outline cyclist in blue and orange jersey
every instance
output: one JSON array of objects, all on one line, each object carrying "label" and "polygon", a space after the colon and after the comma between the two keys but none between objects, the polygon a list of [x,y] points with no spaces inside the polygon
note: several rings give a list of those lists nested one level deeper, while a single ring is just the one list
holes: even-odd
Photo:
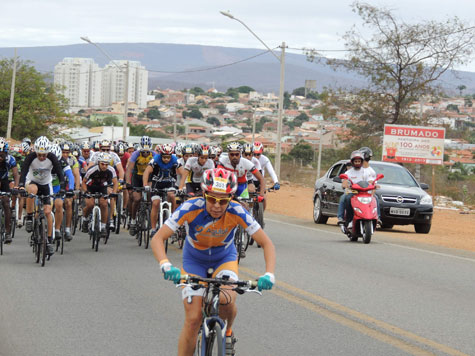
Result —
[{"label": "cyclist in blue and orange jersey", "polygon": [[[97,157],[97,164],[90,168],[86,173],[82,182],[82,192],[108,194],[108,187],[113,184],[112,192],[116,194],[118,187],[118,182],[115,169],[109,165],[112,158],[108,152],[101,152]],[[100,198],[99,203],[101,211],[101,220],[100,229],[102,238],[107,236],[106,225],[108,217],[108,209],[107,200],[103,198]],[[85,201],[85,206],[83,212],[85,219],[82,226],[82,231],[87,233],[90,221],[90,213],[94,206],[94,198],[87,198]]]},{"label": "cyclist in blue and orange jersey", "polygon": [[[24,190],[26,182],[26,189],[29,194],[46,196],[53,194],[52,185],[52,172],[58,175],[60,186],[60,191],[63,191],[65,185],[64,174],[58,159],[50,150],[51,144],[47,137],[41,136],[35,141],[34,148],[35,152],[30,153],[25,159],[21,172],[19,183],[20,189]],[[53,220],[51,204],[51,199],[47,196],[43,201],[43,207],[45,216],[47,220],[48,229],[47,254],[53,255],[54,251],[52,235],[53,233]],[[26,209],[27,213],[25,225],[25,229],[30,234],[33,230],[33,222],[34,202],[35,198],[28,197],[26,201]]]},{"label": "cyclist in blue and orange jersey", "polygon": [[[221,278],[225,276],[232,280],[238,280],[238,266],[236,249],[233,241],[236,229],[239,225],[249,233],[263,248],[266,273],[258,279],[258,290],[271,289],[275,282],[274,272],[275,266],[275,247],[268,236],[250,214],[239,204],[231,200],[237,188],[237,179],[233,173],[223,169],[218,168],[205,171],[202,182],[203,196],[188,200],[181,205],[153,237],[151,244],[154,255],[159,263],[165,279],[179,283],[182,274],[194,275],[206,278],[209,272],[214,278]],[[181,291],[185,313],[184,325],[179,338],[178,351],[179,356],[193,355],[197,337],[201,325],[202,315],[202,308],[204,289],[195,290],[190,287],[186,287]],[[234,355],[234,347],[235,339],[232,330],[233,322],[237,314],[236,303],[236,292],[229,290],[221,296],[220,317],[227,322],[226,345],[226,354]],[[184,223],[188,225],[186,238],[183,250],[183,259],[182,270],[173,266],[168,259],[164,246],[164,241],[170,237]]]},{"label": "cyclist in blue and orange jersey", "polygon": [[228,157],[221,157],[218,167],[226,169],[232,172],[237,176],[238,186],[236,193],[236,197],[249,198],[247,180],[247,173],[250,172],[260,181],[259,194],[260,196],[264,197],[265,187],[265,182],[263,177],[261,174],[251,161],[241,156],[242,148],[241,144],[237,142],[232,142],[227,145]]},{"label": "cyclist in blue and orange jersey", "polygon": [[[183,167],[178,168],[178,161],[176,157],[173,153],[173,147],[169,144],[164,144],[160,146],[161,151],[160,154],[156,155],[146,168],[143,175],[143,181],[144,187],[149,187],[152,189],[161,189],[174,188],[176,181],[178,172],[182,175],[184,174]],[[152,192],[151,200],[152,204],[150,216],[153,235],[156,231],[156,227],[160,208],[161,199],[159,193]],[[169,191],[167,194],[167,201],[171,203],[172,212],[175,210],[177,205],[174,191]]]},{"label": "cyclist in blue and orange jersey", "polygon": [[[12,155],[9,155],[9,144],[4,138],[0,138],[0,192],[11,192],[10,187],[9,174],[10,170],[13,174],[14,186],[18,186],[19,182],[19,175],[18,170],[17,163],[15,159]],[[10,198],[8,197],[1,197],[1,203],[3,206],[6,232],[5,243],[8,244],[12,242],[11,231],[11,221],[12,211],[9,204]]]},{"label": "cyclist in blue and orange jersey", "polygon": [[201,145],[198,149],[196,153],[198,157],[189,157],[186,162],[184,168],[184,173],[181,178],[179,186],[179,190],[182,190],[186,183],[186,192],[189,194],[201,194],[201,179],[204,171],[210,169],[214,168],[214,164],[212,160],[208,158],[209,156],[209,146],[205,145]]},{"label": "cyclist in blue and orange jersey", "polygon": [[[69,191],[73,191],[75,187],[75,178],[70,166],[66,158],[64,158],[64,154],[59,145],[55,144],[51,148],[51,152],[56,155],[62,167],[66,182],[66,187]],[[55,212],[55,234],[56,238],[60,238],[60,230],[63,218],[63,208],[65,211],[69,200],[62,196],[55,196],[54,200]],[[53,179],[52,181],[53,193],[56,194],[60,192],[60,188],[59,179],[56,174],[52,174]],[[70,241],[72,237],[70,230],[70,223],[68,226],[66,223],[65,236],[65,240]],[[66,219],[69,213],[66,210]],[[71,205],[70,201],[69,203],[70,207]]]},{"label": "cyclist in blue and orange jersey", "polygon": [[[148,165],[154,158],[156,154],[152,149],[152,143],[150,137],[146,136],[142,136],[140,144],[140,150],[134,152],[130,158],[127,166],[126,177],[127,187],[138,188],[143,187],[143,174]],[[136,214],[140,202],[141,196],[140,192],[134,192],[130,198],[131,202],[131,212],[130,210],[131,219],[129,231],[129,234],[133,236],[136,234]]]}]

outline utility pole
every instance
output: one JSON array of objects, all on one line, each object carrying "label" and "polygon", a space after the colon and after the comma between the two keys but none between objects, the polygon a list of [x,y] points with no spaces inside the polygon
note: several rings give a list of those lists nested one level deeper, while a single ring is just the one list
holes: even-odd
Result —
[{"label": "utility pole", "polygon": [[126,64],[125,76],[125,80],[124,107],[123,128],[123,140],[127,142],[127,134],[128,114],[128,100],[129,80],[129,62],[127,59]]},{"label": "utility pole", "polygon": [[9,110],[7,128],[6,139],[10,139],[11,137],[12,121],[13,117],[14,95],[15,89],[16,73],[17,51],[16,47],[14,50],[13,70],[11,88],[10,99]]},{"label": "utility pole", "polygon": [[173,111],[173,137],[175,143],[177,140],[177,134],[176,117],[176,108],[174,108]]},{"label": "utility pole", "polygon": [[282,42],[281,50],[280,63],[280,78],[279,101],[278,117],[277,136],[276,148],[275,165],[275,169],[278,179],[280,179],[281,161],[281,142],[282,132],[283,110],[283,104],[284,86],[285,64],[285,42]]}]

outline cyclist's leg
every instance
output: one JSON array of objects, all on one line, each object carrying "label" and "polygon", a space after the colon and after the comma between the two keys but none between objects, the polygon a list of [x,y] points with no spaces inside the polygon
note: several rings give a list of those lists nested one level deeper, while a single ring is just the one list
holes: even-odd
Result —
[{"label": "cyclist's leg", "polygon": [[62,222],[63,216],[63,201],[61,198],[57,197],[56,197],[54,201],[55,211],[55,227],[56,233],[60,230]]},{"label": "cyclist's leg", "polygon": [[[33,214],[34,208],[34,199],[36,198],[27,198],[26,207],[26,211],[29,216],[30,216]],[[36,183],[34,183],[30,182],[26,187],[26,191],[30,194],[35,194],[35,196],[38,192],[38,187]]]},{"label": "cyclist's leg", "polygon": [[177,205],[175,193],[173,192],[168,192],[167,197],[168,200],[171,204],[171,212],[173,213],[176,209]]},{"label": "cyclist's leg", "polygon": [[[219,311],[220,317],[228,323],[227,325],[229,334],[231,334],[233,322],[237,314],[237,309],[235,304],[237,293],[231,290],[227,290],[226,294],[221,294],[220,299],[221,306]],[[237,256],[234,254],[230,254],[230,255],[218,263],[212,276],[214,278],[221,278],[226,275],[231,280],[238,280],[238,267]],[[232,289],[232,286],[223,286],[222,289]]]},{"label": "cyclist's leg", "polygon": [[[3,206],[5,216],[5,220],[6,234],[10,236],[11,230],[11,211],[9,201],[10,201],[9,197],[6,196],[1,198],[1,202]],[[10,192],[10,188],[9,183],[7,179],[0,181],[0,191],[3,192]]]},{"label": "cyclist's leg", "polygon": [[[107,221],[108,217],[107,212],[108,214],[108,207],[107,200],[103,198],[100,198],[99,203],[100,208],[101,212],[101,225],[103,224],[105,225]],[[102,229],[102,226],[101,227]]]},{"label": "cyclist's leg", "polygon": [[[53,231],[53,219],[52,210],[51,199],[49,196],[48,198],[44,198],[43,203],[44,213],[47,221],[48,227],[48,237],[50,244],[51,242]],[[51,184],[46,184],[48,185],[38,185],[38,195],[52,195],[53,193],[53,189]]]},{"label": "cyclist's leg", "polygon": [[151,196],[152,205],[150,215],[151,227],[153,231],[157,228],[158,216],[160,208],[160,204],[161,202],[160,198],[161,197],[156,194],[153,194],[152,198]]},{"label": "cyclist's leg", "polygon": [[70,229],[71,225],[72,217],[72,198],[65,198],[64,201],[64,206],[66,213],[66,229]]},{"label": "cyclist's leg", "polygon": [[[132,202],[131,217],[133,221],[135,221],[138,208],[141,198],[141,194],[138,192],[134,192],[132,196]],[[143,187],[143,184],[142,177],[137,175],[133,175],[132,180],[132,184],[134,188],[138,188]]]}]

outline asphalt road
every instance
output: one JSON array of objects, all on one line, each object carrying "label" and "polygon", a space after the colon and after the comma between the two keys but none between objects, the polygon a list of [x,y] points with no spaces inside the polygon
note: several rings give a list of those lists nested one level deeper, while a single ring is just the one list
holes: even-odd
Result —
[{"label": "asphalt road", "polygon": [[[475,355],[475,253],[419,245],[376,234],[371,244],[351,243],[333,226],[318,225],[268,213],[266,229],[277,247],[277,288],[262,295],[248,294],[238,297],[238,315],[234,329],[239,340],[236,346],[238,355]],[[151,251],[137,246],[135,240],[125,232],[112,237],[106,246],[101,245],[98,253],[91,250],[88,237],[80,232],[66,247],[64,255],[55,255],[44,268],[36,265],[23,228],[0,258],[0,356],[48,355],[175,355],[178,336],[183,320],[181,294],[172,283],[164,280]],[[264,271],[262,250],[250,246],[246,258],[241,262],[240,275],[242,279],[255,278]],[[182,252],[172,247],[168,256],[175,265],[180,265]]]}]

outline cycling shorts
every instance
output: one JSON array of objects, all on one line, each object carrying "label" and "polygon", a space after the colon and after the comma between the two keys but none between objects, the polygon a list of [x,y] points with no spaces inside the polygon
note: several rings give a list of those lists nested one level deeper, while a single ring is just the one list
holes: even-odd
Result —
[{"label": "cycling shorts", "polygon": [[10,192],[10,183],[8,179],[9,178],[5,178],[5,179],[0,180],[0,191],[3,192]]},{"label": "cycling shorts", "polygon": [[[53,193],[53,189],[51,184],[47,184],[43,185],[33,182],[29,181],[26,186],[32,184],[37,186],[37,195],[52,195]],[[51,205],[51,201],[50,197],[48,197],[43,199],[43,204],[46,205]]]},{"label": "cycling shorts", "polygon": [[141,175],[133,174],[132,179],[132,186],[135,188],[143,187],[143,176]]},{"label": "cycling shorts", "polygon": [[[168,182],[155,182],[152,186],[153,189],[165,189],[174,187],[174,182],[170,181]],[[160,198],[160,194],[156,192],[153,192],[152,195],[152,201],[157,199]]]},{"label": "cycling shorts", "polygon": [[249,198],[249,193],[247,188],[248,188],[247,182],[245,183],[238,184],[238,187],[236,191],[235,196],[238,197],[245,198],[245,199]]},{"label": "cycling shorts", "polygon": [[108,193],[107,188],[109,187],[105,186],[87,186],[87,191],[92,194],[99,193],[104,194],[104,195]]}]

